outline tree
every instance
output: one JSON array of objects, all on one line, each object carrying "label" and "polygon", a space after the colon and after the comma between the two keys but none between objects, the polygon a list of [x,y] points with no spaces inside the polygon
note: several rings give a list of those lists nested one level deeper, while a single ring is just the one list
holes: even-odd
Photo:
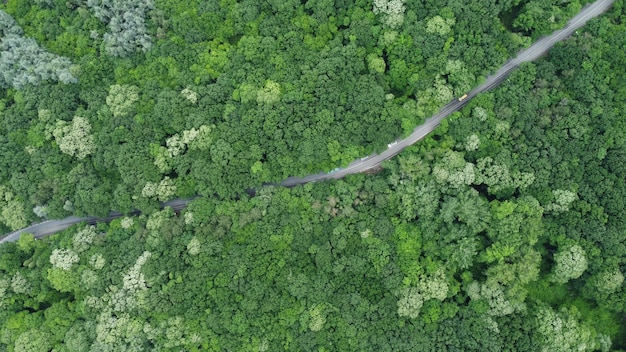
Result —
[{"label": "tree", "polygon": [[85,3],[93,12],[96,17],[109,26],[109,32],[105,33],[103,37],[103,41],[106,52],[110,55],[118,57],[125,57],[139,50],[145,53],[152,45],[152,41],[147,32],[147,28],[145,22],[145,18],[148,12],[154,9],[154,3],[152,0],[140,1],[101,0],[89,0]]},{"label": "tree", "polygon": [[77,253],[70,249],[55,249],[50,256],[50,262],[54,268],[58,268],[68,272],[72,268],[73,264],[78,263],[80,259]]},{"label": "tree", "polygon": [[546,210],[551,211],[557,213],[561,212],[565,212],[569,210],[569,207],[572,202],[578,199],[578,197],[576,193],[566,190],[553,190],[552,192],[555,198],[555,202],[546,205]]},{"label": "tree", "polygon": [[73,244],[73,249],[78,253],[86,252],[89,248],[96,238],[98,234],[94,226],[87,226],[75,234],[74,235],[72,240]]},{"label": "tree", "polygon": [[576,244],[566,245],[558,249],[560,250],[554,255],[555,266],[554,264],[552,275],[552,280],[558,283],[565,283],[572,279],[579,278],[587,268],[587,260],[585,252],[581,246]]},{"label": "tree", "polygon": [[48,269],[46,277],[47,281],[50,283],[51,287],[60,292],[71,292],[75,293],[80,292],[84,288],[81,284],[81,281],[79,276],[76,272],[67,270],[63,268],[59,267],[54,267]]},{"label": "tree", "polygon": [[279,101],[280,100],[281,92],[280,84],[271,80],[267,80],[264,87],[257,91],[257,95],[256,99],[257,103],[262,104],[266,104],[270,105]]},{"label": "tree", "polygon": [[12,229],[16,230],[25,227],[28,222],[28,217],[25,210],[24,203],[14,196],[12,192],[7,191],[6,189],[0,188],[0,205],[2,208],[0,214],[0,220]]},{"label": "tree", "polygon": [[95,337],[95,327],[93,321],[85,322],[82,320],[76,320],[66,333],[63,340],[64,344],[68,351],[84,352],[88,352],[90,350],[90,346],[93,341]]},{"label": "tree", "polygon": [[23,333],[18,336],[15,342],[15,352],[45,352],[50,351],[53,345],[51,337],[49,333],[44,330],[40,328],[36,328]]},{"label": "tree", "polygon": [[405,8],[403,0],[375,0],[373,6],[373,12],[376,14],[382,14],[382,17],[384,25],[392,29],[396,28],[402,25],[404,18],[404,14]]},{"label": "tree", "polygon": [[14,20],[5,12],[0,9],[0,87],[5,88],[12,87],[18,89],[22,88],[28,84],[32,84],[36,85],[45,80],[56,80],[66,84],[78,82],[71,72],[72,63],[69,59],[49,53],[44,50],[32,39],[22,37],[22,31]]},{"label": "tree", "polygon": [[58,120],[52,133],[58,145],[62,152],[80,159],[84,159],[88,155],[94,152],[96,147],[94,141],[93,135],[91,133],[91,126],[88,120],[83,117],[75,116],[70,126],[66,121]]},{"label": "tree", "polygon": [[443,36],[447,35],[451,30],[451,26],[454,25],[454,19],[443,19],[441,16],[437,15],[427,20],[426,33],[434,33]]},{"label": "tree", "polygon": [[402,317],[408,317],[413,319],[418,317],[420,310],[424,303],[424,299],[417,288],[413,287],[409,287],[402,290],[401,296],[397,303],[398,308],[397,311],[398,315]]},{"label": "tree", "polygon": [[624,281],[624,276],[619,269],[614,269],[601,272],[592,279],[593,285],[597,290],[603,293],[608,294],[615,292],[621,287]]},{"label": "tree", "polygon": [[547,305],[541,305],[537,307],[534,319],[536,326],[536,335],[540,342],[542,351],[554,351],[558,352],[575,351],[592,351],[599,347],[594,338],[594,333],[593,329],[579,322],[580,313],[573,307],[568,309],[564,307],[559,311],[555,311]]},{"label": "tree", "polygon": [[142,190],[142,196],[150,198],[153,197],[157,198],[160,201],[165,201],[171,199],[176,193],[176,186],[170,178],[166,176],[166,177],[159,182],[160,183],[150,182],[146,183],[146,184]]},{"label": "tree", "polygon": [[116,85],[118,84],[110,86],[108,95],[106,98],[106,103],[109,107],[114,117],[127,117],[133,110],[133,104],[139,100],[139,88],[132,85]]},{"label": "tree", "polygon": [[488,280],[484,283],[480,283],[476,281],[472,282],[467,288],[467,294],[473,301],[484,300],[488,305],[487,313],[492,316],[503,316],[511,314],[516,311],[523,310],[524,305],[520,302],[516,302],[508,297],[506,288],[494,279]]}]

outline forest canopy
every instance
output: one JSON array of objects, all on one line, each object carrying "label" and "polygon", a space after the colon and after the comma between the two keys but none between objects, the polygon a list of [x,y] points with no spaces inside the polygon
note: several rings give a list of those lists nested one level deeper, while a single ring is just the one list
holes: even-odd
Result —
[{"label": "forest canopy", "polygon": [[[455,96],[461,96],[520,49],[562,25],[585,4],[574,1],[447,2],[402,0],[344,1],[224,1],[10,0],[0,5],[0,220],[4,233],[44,219],[142,210],[143,214],[93,226],[84,223],[37,241],[30,234],[0,246],[0,349],[10,351],[240,350],[247,351],[612,351],[626,348],[624,273],[626,269],[626,182],[626,87],[626,37],[621,3],[555,47],[544,59],[523,65],[500,86],[475,98],[423,140],[382,165],[381,171],[290,188],[260,185],[341,166],[377,150],[410,131]],[[181,212],[159,206],[161,201],[202,194]]]},{"label": "forest canopy", "polygon": [[[549,6],[552,26],[532,26],[539,1],[524,3],[438,3],[399,0],[349,1],[219,1],[11,0],[0,6],[1,55],[0,134],[4,135],[0,183],[24,209],[16,208],[14,215],[34,222],[39,217],[31,209],[45,209],[48,217],[58,218],[70,215],[105,215],[110,211],[155,210],[158,199],[199,194],[231,199],[245,190],[265,183],[335,168],[384,147],[390,141],[408,133],[449,100],[466,92],[535,37],[560,26],[581,7],[576,1]],[[164,193],[142,192],[150,184],[171,184]],[[2,222],[5,229],[16,229],[21,222]]]}]

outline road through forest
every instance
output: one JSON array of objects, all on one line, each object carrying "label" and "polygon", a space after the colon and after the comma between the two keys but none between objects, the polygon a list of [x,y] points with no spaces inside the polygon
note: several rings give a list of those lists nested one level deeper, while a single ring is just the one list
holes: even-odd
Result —
[{"label": "road through forest", "polygon": [[[330,173],[323,172],[302,177],[291,177],[277,184],[287,187],[328,179],[340,179],[350,174],[361,173],[379,167],[383,161],[390,159],[407,147],[416,143],[434,130],[449,115],[459,110],[474,97],[499,85],[519,64],[536,60],[548,52],[556,43],[565,39],[586,23],[590,19],[595,17],[608,10],[615,0],[600,0],[587,5],[561,29],[554,32],[550,35],[542,38],[526,49],[519,52],[517,57],[508,61],[494,74],[487,77],[484,83],[467,93],[467,97],[460,101],[455,99],[443,107],[438,113],[426,120],[424,124],[416,127],[411,135],[404,139],[397,141],[386,150],[378,154],[374,154],[362,159],[355,160],[346,167]],[[88,217],[84,218],[72,216],[61,220],[48,220],[14,232],[2,239],[0,243],[16,241],[22,233],[33,233],[37,239],[65,229],[72,225],[82,222],[92,223],[110,221],[124,214],[113,212],[106,218]],[[182,210],[193,198],[172,200],[162,204],[163,208],[168,205],[176,210]]]}]

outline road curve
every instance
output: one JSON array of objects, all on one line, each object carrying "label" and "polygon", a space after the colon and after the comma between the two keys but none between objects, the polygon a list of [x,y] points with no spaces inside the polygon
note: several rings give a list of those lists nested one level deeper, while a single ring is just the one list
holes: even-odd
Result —
[{"label": "road curve", "polygon": [[490,90],[498,85],[521,63],[533,61],[543,56],[558,42],[566,38],[579,28],[583,26],[589,19],[593,18],[606,11],[611,7],[615,0],[599,0],[591,4],[587,5],[561,29],[554,32],[549,36],[541,38],[528,48],[519,52],[517,57],[508,61],[494,74],[487,77],[485,82],[468,93],[466,98],[461,101],[454,99],[442,108],[437,114],[426,120],[424,124],[415,128],[411,135],[379,154],[375,154],[364,160],[356,160],[344,168],[332,173],[310,175],[303,178],[289,178],[283,181],[280,185],[289,186],[327,179],[338,179],[350,174],[359,173],[378,167],[382,162],[391,158],[399,153],[404,149],[422,139],[436,128],[447,116],[459,110],[478,94]]},{"label": "road curve", "polygon": [[[601,14],[609,9],[616,0],[600,0],[587,5],[561,29],[554,32],[549,36],[541,38],[528,48],[519,52],[517,57],[508,61],[494,74],[487,77],[485,82],[468,93],[466,98],[461,101],[455,99],[447,104],[436,114],[426,120],[424,124],[415,128],[412,134],[403,140],[399,140],[393,145],[379,154],[373,154],[365,158],[355,160],[346,167],[330,173],[323,172],[302,177],[290,177],[275,185],[290,187],[301,184],[329,179],[339,179],[351,174],[364,172],[379,167],[382,162],[391,158],[423,138],[434,130],[447,116],[459,110],[478,94],[490,90],[498,85],[521,63],[533,61],[544,55],[558,42],[568,37],[589,20]],[[83,222],[92,223],[110,221],[124,214],[113,212],[106,218],[88,217],[82,218],[73,216],[60,220],[48,220],[11,233],[1,240],[0,243],[16,241],[22,233],[31,233],[37,238],[43,237],[65,229],[77,223]],[[184,199],[177,199],[162,203],[162,207],[169,206],[178,211],[182,209],[195,197]],[[138,210],[132,214],[139,214]]]}]

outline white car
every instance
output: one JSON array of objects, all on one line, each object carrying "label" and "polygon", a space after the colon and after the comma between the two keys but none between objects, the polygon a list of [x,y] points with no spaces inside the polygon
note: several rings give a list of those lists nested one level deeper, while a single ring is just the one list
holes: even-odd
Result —
[{"label": "white car", "polygon": [[389,144],[388,143],[388,148],[390,148],[398,143],[399,142],[395,141],[393,142]]}]

